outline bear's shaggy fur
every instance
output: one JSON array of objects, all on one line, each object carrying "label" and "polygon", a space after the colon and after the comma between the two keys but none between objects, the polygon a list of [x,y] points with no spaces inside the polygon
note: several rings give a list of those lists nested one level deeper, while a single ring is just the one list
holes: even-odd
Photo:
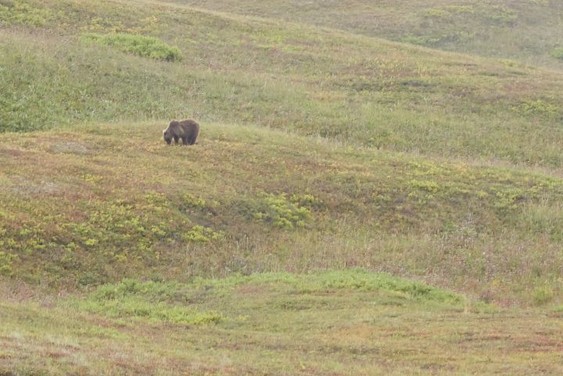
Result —
[{"label": "bear's shaggy fur", "polygon": [[183,145],[191,145],[195,144],[199,133],[199,124],[193,120],[189,120],[177,121],[175,120],[171,121],[168,127],[163,132],[163,137],[166,143],[170,145],[173,139],[177,145],[180,138]]}]

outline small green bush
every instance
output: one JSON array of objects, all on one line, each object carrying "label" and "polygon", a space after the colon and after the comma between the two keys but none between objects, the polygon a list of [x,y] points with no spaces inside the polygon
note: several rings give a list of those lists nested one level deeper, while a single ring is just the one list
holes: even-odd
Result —
[{"label": "small green bush", "polygon": [[525,101],[516,107],[517,112],[522,115],[527,116],[541,116],[550,118],[557,117],[559,113],[559,107],[557,104],[551,103],[551,101],[543,99],[538,99],[532,100]]},{"label": "small green bush", "polygon": [[518,18],[518,14],[513,10],[501,5],[496,6],[492,6],[488,9],[482,11],[482,15],[486,21],[487,19],[491,23],[497,25],[512,25],[516,22]]},{"label": "small green bush", "polygon": [[551,56],[557,59],[562,60],[563,60],[563,47],[558,47],[560,48],[556,48],[551,51]]},{"label": "small green bush", "polygon": [[542,286],[544,287],[540,287],[536,288],[533,294],[533,300],[536,306],[541,306],[546,304],[552,301],[554,296],[554,294],[552,288],[548,286]]},{"label": "small green bush", "polygon": [[8,1],[0,2],[0,24],[2,23],[20,25],[26,25],[36,27],[44,26],[47,22],[53,18],[53,13],[48,9],[36,8],[32,5],[26,3],[21,0],[15,0],[13,1]]},{"label": "small green bush", "polygon": [[304,227],[306,223],[311,217],[311,213],[310,209],[301,205],[308,205],[314,201],[314,197],[293,195],[289,198],[283,193],[278,195],[272,194],[264,194],[258,208],[253,214],[254,219],[268,223],[270,223],[279,228],[290,229]]},{"label": "small green bush", "polygon": [[195,225],[186,233],[182,237],[182,239],[188,242],[193,242],[206,243],[211,241],[220,239],[223,237],[223,233],[214,231],[213,229],[199,225]]},{"label": "small green bush", "polygon": [[203,198],[197,197],[189,193],[187,193],[182,196],[182,203],[187,207],[193,209],[205,209],[207,205],[206,201]]},{"label": "small green bush", "polygon": [[169,45],[157,38],[123,33],[105,34],[88,33],[82,36],[84,40],[90,41],[117,49],[123,52],[157,60],[174,61],[181,60],[182,57],[179,48]]},{"label": "small green bush", "polygon": [[13,274],[12,263],[12,262],[17,256],[0,251],[0,275],[10,276]]}]

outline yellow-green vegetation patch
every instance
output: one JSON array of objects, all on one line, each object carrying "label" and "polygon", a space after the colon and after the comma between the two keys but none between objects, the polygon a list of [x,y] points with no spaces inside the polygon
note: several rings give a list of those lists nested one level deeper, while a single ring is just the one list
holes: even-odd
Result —
[{"label": "yellow-green vegetation patch", "polygon": [[[12,254],[1,251],[0,252],[0,275],[9,276],[13,274],[12,264],[13,260],[17,258],[17,255]],[[4,241],[0,240],[0,247],[4,246]]]},{"label": "yellow-green vegetation patch", "polygon": [[561,117],[561,111],[560,107],[556,102],[555,98],[544,98],[526,101],[514,107],[515,110],[523,115],[532,117],[536,116],[546,118],[554,118]]},{"label": "yellow-green vegetation patch", "polygon": [[[53,209],[52,202],[43,207],[35,207],[20,195],[44,194],[44,189],[34,188],[32,182],[26,182],[24,189],[19,185],[7,184],[8,194],[16,194],[7,209],[11,220],[0,217],[0,248],[0,274],[12,275],[12,265],[20,256],[29,261],[38,257],[47,258],[50,265],[47,269],[57,279],[74,279],[81,284],[98,284],[105,281],[110,270],[157,263],[163,246],[172,245],[178,241],[185,243],[206,243],[224,238],[222,231],[194,223],[191,219],[199,214],[176,209],[175,199],[153,191],[136,196],[132,195],[124,199],[107,197],[103,200],[82,200],[77,198],[65,213]],[[78,185],[85,189],[102,184],[103,177],[93,179],[91,173],[76,177]],[[43,273],[36,270],[36,276],[18,274],[29,281]],[[25,268],[44,268],[30,261]],[[51,188],[46,194],[63,194]],[[20,215],[22,210],[29,211],[33,216]]]},{"label": "yellow-green vegetation patch", "polygon": [[215,231],[211,228],[200,225],[195,225],[187,232],[182,236],[182,239],[188,242],[200,242],[205,243],[209,242],[213,240],[218,240],[223,238],[224,234],[219,231]]},{"label": "yellow-green vegetation patch", "polygon": [[36,27],[43,26],[54,18],[55,12],[46,7],[36,7],[35,4],[22,0],[2,0],[0,3],[0,26],[4,23],[10,25],[24,25]]},{"label": "yellow-green vegetation patch", "polygon": [[436,19],[442,19],[451,22],[456,19],[460,20],[464,18],[475,18],[475,22],[481,20],[482,23],[487,23],[499,25],[509,25],[515,22],[518,18],[518,13],[512,9],[504,5],[495,5],[487,4],[485,5],[479,4],[473,5],[445,5],[441,7],[424,10],[420,13],[425,17]]},{"label": "yellow-green vegetation patch", "polygon": [[81,37],[87,41],[92,41],[96,43],[114,48],[123,52],[157,60],[174,61],[181,60],[182,56],[179,48],[174,46],[169,45],[163,41],[155,37],[123,33],[104,34],[90,33],[86,33]]},{"label": "yellow-green vegetation patch", "polygon": [[306,223],[312,218],[311,207],[317,201],[313,195],[301,195],[293,194],[290,196],[284,193],[278,194],[261,193],[256,201],[248,202],[249,206],[247,209],[252,218],[258,221],[264,222],[278,228],[287,229],[301,228],[306,226]]}]

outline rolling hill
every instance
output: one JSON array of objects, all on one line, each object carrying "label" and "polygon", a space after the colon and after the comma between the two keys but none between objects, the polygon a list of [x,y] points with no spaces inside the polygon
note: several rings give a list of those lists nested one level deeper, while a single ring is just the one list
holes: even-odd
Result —
[{"label": "rolling hill", "polygon": [[[188,7],[129,6],[127,2],[87,4],[55,1],[43,8],[27,8],[23,16],[3,16],[15,27],[2,29],[2,66],[8,72],[0,86],[5,95],[0,115],[2,129],[24,131],[85,122],[164,119],[186,113],[205,121],[258,125],[293,131],[299,134],[325,137],[356,145],[442,157],[481,159],[558,168],[562,164],[560,146],[563,141],[561,126],[563,85],[560,72],[544,70],[509,61],[488,60],[466,55],[449,54],[326,29],[208,12]],[[101,46],[92,41],[91,35],[111,32],[150,35],[180,50],[184,56],[181,61],[170,62],[124,53],[114,46]],[[20,29],[27,23],[42,25]]]},{"label": "rolling hill", "polygon": [[533,65],[540,65],[557,69],[563,68],[562,51],[563,29],[562,24],[563,4],[557,0],[499,1],[465,0],[461,1],[441,0],[406,0],[398,4],[394,0],[374,1],[363,0],[290,2],[277,0],[258,1],[254,0],[233,1],[217,0],[206,1],[196,0],[167,0],[168,3],[182,4],[217,11],[282,20],[347,31],[353,33],[445,50],[491,57],[513,59]]}]

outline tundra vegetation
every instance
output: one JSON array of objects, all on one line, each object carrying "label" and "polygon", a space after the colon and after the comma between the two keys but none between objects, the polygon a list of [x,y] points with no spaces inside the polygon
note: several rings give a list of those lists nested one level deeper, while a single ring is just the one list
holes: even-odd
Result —
[{"label": "tundra vegetation", "polygon": [[[561,5],[559,1],[382,1],[376,6],[364,0],[292,2],[244,0],[235,3],[226,1],[86,0],[0,0],[0,374],[306,374],[562,374],[561,345],[563,302],[563,72],[561,56]],[[196,147],[167,148],[161,132],[171,119],[190,117],[203,125]]]}]

